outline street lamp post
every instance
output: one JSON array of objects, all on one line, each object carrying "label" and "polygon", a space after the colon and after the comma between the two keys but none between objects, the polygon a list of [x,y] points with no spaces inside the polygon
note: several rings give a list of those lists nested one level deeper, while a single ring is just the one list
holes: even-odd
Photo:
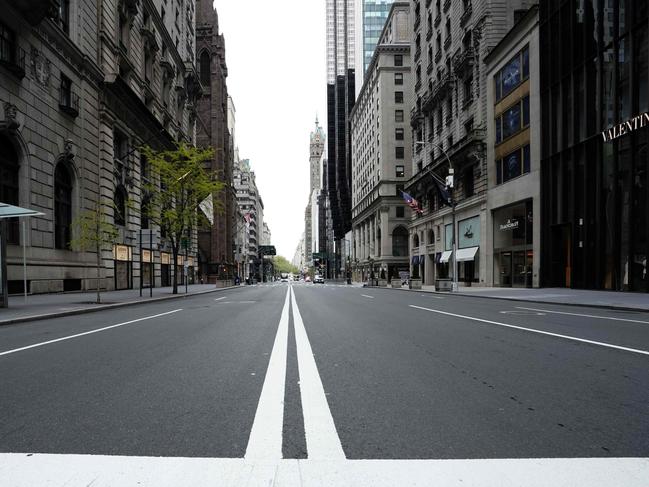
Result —
[{"label": "street lamp post", "polygon": [[[429,144],[437,148],[441,151],[448,163],[449,167],[449,172],[445,182],[446,187],[450,189],[449,196],[452,215],[452,268],[453,274],[452,289],[453,293],[458,291],[457,251],[456,230],[456,202],[453,195],[454,183],[454,167],[447,153],[440,145],[430,141]],[[414,141],[414,145],[425,145],[424,141]],[[431,174],[434,178],[438,177],[429,169]]]}]

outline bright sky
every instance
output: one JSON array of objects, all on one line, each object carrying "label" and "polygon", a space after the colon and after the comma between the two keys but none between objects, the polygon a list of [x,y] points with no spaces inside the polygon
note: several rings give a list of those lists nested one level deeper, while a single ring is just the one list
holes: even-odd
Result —
[{"label": "bright sky", "polygon": [[269,226],[277,253],[291,261],[304,228],[304,212],[309,196],[309,134],[313,129],[317,113],[321,125],[326,125],[325,0],[215,0],[214,5],[218,12],[220,30],[225,36],[228,90],[233,99],[236,110],[236,142],[242,159],[250,159],[260,193],[264,203],[264,218]]}]

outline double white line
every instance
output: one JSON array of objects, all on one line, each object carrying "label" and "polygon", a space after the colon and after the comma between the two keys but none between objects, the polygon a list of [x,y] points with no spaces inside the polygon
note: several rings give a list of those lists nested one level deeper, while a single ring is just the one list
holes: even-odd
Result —
[{"label": "double white line", "polygon": [[264,382],[245,456],[246,460],[269,462],[282,459],[283,425],[286,368],[287,362],[289,313],[289,304],[292,303],[300,384],[300,390],[308,458],[323,460],[344,460],[345,456],[333,420],[298,306],[291,285],[287,290],[284,306]]}]

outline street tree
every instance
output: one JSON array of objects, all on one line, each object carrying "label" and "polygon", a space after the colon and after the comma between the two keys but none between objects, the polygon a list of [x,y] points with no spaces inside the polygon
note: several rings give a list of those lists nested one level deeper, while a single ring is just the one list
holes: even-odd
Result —
[{"label": "street tree", "polygon": [[111,249],[116,241],[118,236],[118,231],[116,226],[114,225],[112,215],[108,215],[107,210],[112,204],[112,202],[104,202],[100,196],[91,209],[83,210],[73,222],[76,237],[71,240],[71,248],[86,251],[92,251],[96,253],[96,303],[101,304],[101,271],[102,263],[101,254],[103,250]]},{"label": "street tree", "polygon": [[291,263],[283,256],[278,255],[273,257],[273,261],[274,267],[276,273],[291,273],[295,274],[299,273],[298,268]]},{"label": "street tree", "polygon": [[[148,182],[144,184],[144,190],[147,196],[147,205],[142,210],[154,224],[159,225],[162,234],[166,236],[171,246],[174,266],[176,266],[177,260],[183,240],[188,240],[184,243],[188,246],[191,229],[197,226],[197,213],[200,203],[207,197],[221,191],[224,185],[218,178],[217,174],[206,169],[214,154],[213,148],[201,149],[180,142],[173,150],[156,151],[147,146],[141,148],[141,153],[146,159],[148,171]],[[177,272],[174,272],[173,283],[173,293],[177,295],[178,289]]]}]

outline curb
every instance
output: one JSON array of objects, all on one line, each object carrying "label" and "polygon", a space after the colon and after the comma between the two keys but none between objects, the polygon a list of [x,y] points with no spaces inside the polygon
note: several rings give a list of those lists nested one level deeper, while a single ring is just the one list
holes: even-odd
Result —
[{"label": "curb", "polygon": [[239,288],[241,286],[231,286],[229,287],[219,288],[187,294],[181,294],[151,298],[144,300],[129,301],[118,303],[103,305],[91,308],[82,308],[73,310],[35,315],[12,318],[5,320],[0,320],[0,326],[16,324],[27,322],[58,318],[63,317],[90,313],[94,312],[131,306],[178,299],[187,298],[222,291],[230,290]]},{"label": "curb", "polygon": [[620,311],[624,311],[640,313],[649,313],[649,309],[645,308],[638,308],[612,305],[594,304],[567,302],[561,302],[547,301],[535,299],[517,298],[494,296],[476,295],[458,292],[457,293],[422,290],[416,290],[400,288],[391,288],[369,287],[367,289],[388,289],[407,292],[417,292],[447,296],[449,295],[454,296],[468,298],[475,298],[497,300],[532,303],[550,305],[555,305],[613,310]]}]

